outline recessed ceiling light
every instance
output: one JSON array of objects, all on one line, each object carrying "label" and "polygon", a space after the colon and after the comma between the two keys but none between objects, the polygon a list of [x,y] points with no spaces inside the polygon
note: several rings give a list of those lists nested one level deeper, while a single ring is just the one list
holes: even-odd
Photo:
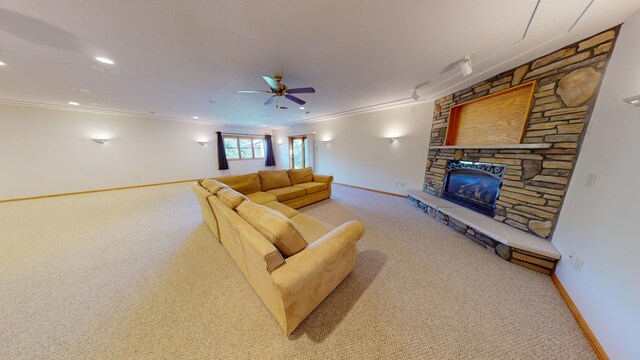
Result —
[{"label": "recessed ceiling light", "polygon": [[199,119],[199,117],[198,116],[194,116],[191,118],[195,119]]},{"label": "recessed ceiling light", "polygon": [[69,101],[68,104],[74,106],[78,106],[81,105],[77,102],[73,101]]},{"label": "recessed ceiling light", "polygon": [[304,106],[300,106],[299,109],[301,110],[305,110],[305,107]]},{"label": "recessed ceiling light", "polygon": [[6,64],[4,62],[0,61],[0,66],[5,66]]},{"label": "recessed ceiling light", "polygon": [[110,65],[114,65],[115,63],[114,61],[108,58],[104,57],[97,57],[94,59],[102,63]]}]

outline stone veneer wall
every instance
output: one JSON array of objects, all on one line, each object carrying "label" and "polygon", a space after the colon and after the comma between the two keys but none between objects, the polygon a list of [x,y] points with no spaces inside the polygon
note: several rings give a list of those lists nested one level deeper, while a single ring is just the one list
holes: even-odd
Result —
[{"label": "stone veneer wall", "polygon": [[[423,191],[438,196],[442,194],[448,159],[505,164],[507,169],[498,199],[495,220],[547,239],[552,235],[597,95],[598,90],[619,30],[618,26],[587,39],[568,46],[528,63],[440,99],[436,100],[429,152]],[[547,149],[434,149],[433,146],[444,146],[450,110],[452,106],[519,85],[533,80],[537,81],[523,143],[547,143],[552,145]]]}]

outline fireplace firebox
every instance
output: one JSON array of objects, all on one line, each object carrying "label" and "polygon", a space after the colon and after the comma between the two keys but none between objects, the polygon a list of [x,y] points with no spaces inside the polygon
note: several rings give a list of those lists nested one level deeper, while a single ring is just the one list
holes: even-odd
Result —
[{"label": "fireplace firebox", "polygon": [[474,210],[490,216],[494,216],[496,203],[504,174],[506,170],[506,166],[497,164],[463,161],[450,160],[448,163],[444,189],[442,197],[449,200]]}]

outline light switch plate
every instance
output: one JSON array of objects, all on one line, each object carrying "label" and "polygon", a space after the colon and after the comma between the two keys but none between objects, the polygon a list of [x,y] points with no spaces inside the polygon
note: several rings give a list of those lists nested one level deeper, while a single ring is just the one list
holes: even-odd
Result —
[{"label": "light switch plate", "polygon": [[595,183],[597,177],[597,173],[591,173],[587,175],[586,183],[584,184],[589,187],[593,187]]}]

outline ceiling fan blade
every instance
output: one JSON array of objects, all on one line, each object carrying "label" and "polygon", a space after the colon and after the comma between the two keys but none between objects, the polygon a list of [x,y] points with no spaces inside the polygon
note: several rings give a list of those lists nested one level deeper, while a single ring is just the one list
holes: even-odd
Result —
[{"label": "ceiling fan blade", "polygon": [[290,95],[286,94],[288,95],[285,95],[286,98],[294,102],[295,102],[300,105],[304,105],[306,102],[301,99],[298,98],[294,96]]},{"label": "ceiling fan blade", "polygon": [[301,88],[289,89],[288,88],[286,92],[290,94],[301,93],[315,93],[315,89],[312,87],[308,87],[304,88]]},{"label": "ceiling fan blade", "polygon": [[268,105],[272,103],[275,100],[276,96],[274,95],[272,96],[266,101],[264,105]]},{"label": "ceiling fan blade", "polygon": [[239,90],[236,92],[241,93],[271,93],[271,91],[261,90]]},{"label": "ceiling fan blade", "polygon": [[269,85],[272,89],[279,89],[278,83],[271,77],[267,76],[263,76],[263,78]]}]

